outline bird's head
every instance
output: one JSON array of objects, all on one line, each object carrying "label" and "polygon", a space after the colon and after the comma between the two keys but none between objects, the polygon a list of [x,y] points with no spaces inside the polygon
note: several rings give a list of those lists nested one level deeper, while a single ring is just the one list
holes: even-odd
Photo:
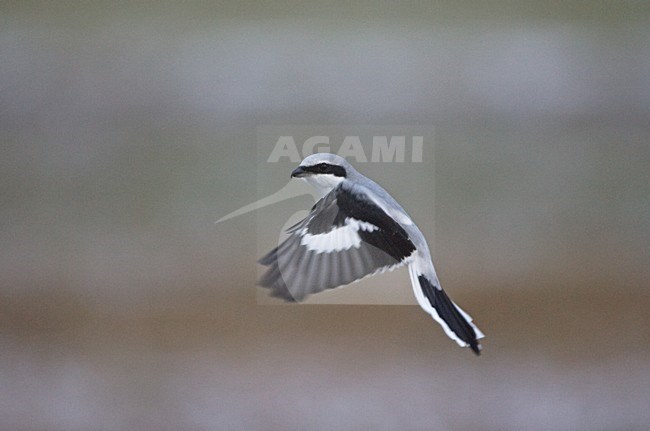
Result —
[{"label": "bird's head", "polygon": [[323,153],[316,153],[305,158],[297,168],[292,171],[291,177],[299,178],[303,179],[312,185],[324,195],[328,193],[345,179],[352,168],[350,164],[343,158],[335,154]]}]

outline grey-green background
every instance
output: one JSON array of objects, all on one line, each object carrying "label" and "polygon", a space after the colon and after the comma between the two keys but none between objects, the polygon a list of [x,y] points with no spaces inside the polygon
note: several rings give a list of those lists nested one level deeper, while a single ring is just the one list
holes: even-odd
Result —
[{"label": "grey-green background", "polygon": [[[650,8],[646,2],[361,2],[274,2],[4,2],[0,13],[0,428],[13,430],[344,429],[527,430],[646,430],[650,424],[650,308],[648,250],[650,238]],[[422,124],[436,127],[435,175],[414,177],[407,165],[363,166],[404,204],[431,241],[439,274],[448,292],[472,314],[487,336],[481,358],[456,347],[417,306],[259,306],[255,299],[258,218],[254,213],[216,226],[214,220],[284,185],[270,180],[266,190],[258,190],[256,127],[265,124]],[[298,198],[263,211],[292,214],[310,203]],[[406,272],[389,279],[396,289],[410,289]],[[428,192],[435,192],[435,222],[430,216]]]}]

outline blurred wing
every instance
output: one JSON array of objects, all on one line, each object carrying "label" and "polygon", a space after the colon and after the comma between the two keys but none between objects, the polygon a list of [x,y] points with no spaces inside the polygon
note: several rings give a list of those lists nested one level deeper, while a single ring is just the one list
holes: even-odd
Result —
[{"label": "blurred wing", "polygon": [[288,301],[300,301],[310,294],[348,284],[369,275],[393,269],[409,262],[416,249],[405,230],[392,218],[357,189],[343,183],[316,203],[306,218],[288,230],[289,238],[262,258],[258,263],[270,267],[258,283],[272,290],[272,296],[280,297]]}]

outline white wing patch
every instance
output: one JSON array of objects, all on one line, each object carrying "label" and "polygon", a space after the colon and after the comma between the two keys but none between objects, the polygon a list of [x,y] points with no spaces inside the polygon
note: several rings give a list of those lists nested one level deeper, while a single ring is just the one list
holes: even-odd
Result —
[{"label": "white wing patch", "polygon": [[314,251],[317,253],[326,253],[337,252],[353,248],[359,248],[362,240],[358,233],[359,230],[370,232],[380,229],[371,223],[361,221],[347,216],[342,226],[337,227],[326,233],[312,235],[307,232],[307,228],[303,228],[299,233],[301,236],[301,245],[306,246],[308,250]]}]

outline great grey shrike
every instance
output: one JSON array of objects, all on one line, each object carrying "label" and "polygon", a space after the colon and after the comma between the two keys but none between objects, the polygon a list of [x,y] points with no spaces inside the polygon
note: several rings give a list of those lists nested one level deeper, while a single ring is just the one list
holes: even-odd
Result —
[{"label": "great grey shrike", "polygon": [[317,190],[321,197],[312,208],[308,216],[288,230],[289,237],[258,261],[269,267],[258,283],[262,286],[271,289],[271,295],[290,301],[302,301],[307,295],[349,284],[362,278],[407,265],[413,289],[418,304],[441,325],[447,335],[463,347],[468,346],[479,356],[481,349],[479,340],[485,336],[472,322],[472,318],[452,301],[441,287],[435,271],[425,237],[400,205],[381,187],[355,170],[346,160],[335,154],[318,153],[306,157],[290,176],[305,180]]}]

